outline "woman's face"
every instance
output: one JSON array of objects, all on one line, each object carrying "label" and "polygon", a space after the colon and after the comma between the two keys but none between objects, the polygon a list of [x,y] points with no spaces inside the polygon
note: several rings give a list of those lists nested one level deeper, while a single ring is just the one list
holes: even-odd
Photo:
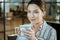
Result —
[{"label": "woman's face", "polygon": [[34,24],[38,23],[42,23],[43,18],[43,14],[44,15],[42,11],[39,7],[40,6],[38,6],[35,4],[29,4],[28,9],[27,16],[30,22]]}]

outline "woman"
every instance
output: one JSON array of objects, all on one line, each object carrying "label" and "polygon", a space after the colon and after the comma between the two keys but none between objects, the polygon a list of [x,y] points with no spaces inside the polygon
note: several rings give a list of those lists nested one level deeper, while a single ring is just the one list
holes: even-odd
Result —
[{"label": "woman", "polygon": [[[56,35],[56,30],[47,24],[45,20],[43,18],[46,13],[45,4],[44,0],[32,0],[28,3],[27,10],[28,8],[27,16],[32,25],[32,27],[30,28],[28,28],[23,31],[24,33],[24,34],[28,40],[57,40]],[[27,25],[29,25],[28,23]],[[20,34],[20,33],[19,32],[19,34]],[[18,40],[18,37],[17,38]]]}]

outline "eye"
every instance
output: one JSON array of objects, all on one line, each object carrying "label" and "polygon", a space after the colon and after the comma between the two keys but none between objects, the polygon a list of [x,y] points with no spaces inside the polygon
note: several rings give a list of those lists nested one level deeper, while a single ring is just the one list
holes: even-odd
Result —
[{"label": "eye", "polygon": [[31,11],[27,11],[27,13],[31,13]]},{"label": "eye", "polygon": [[35,13],[40,13],[37,11],[35,11]]}]

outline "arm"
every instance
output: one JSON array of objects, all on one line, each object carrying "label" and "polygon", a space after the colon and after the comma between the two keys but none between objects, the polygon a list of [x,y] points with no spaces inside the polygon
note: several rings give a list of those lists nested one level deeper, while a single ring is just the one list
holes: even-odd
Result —
[{"label": "arm", "polygon": [[52,29],[51,31],[51,35],[49,40],[57,40],[57,37],[56,30]]},{"label": "arm", "polygon": [[39,39],[35,39],[38,40],[46,40],[43,38],[37,38]]},{"label": "arm", "polygon": [[52,29],[49,33],[47,37],[48,38],[43,38],[41,37],[35,39],[37,40],[57,40],[57,37],[56,30]]}]

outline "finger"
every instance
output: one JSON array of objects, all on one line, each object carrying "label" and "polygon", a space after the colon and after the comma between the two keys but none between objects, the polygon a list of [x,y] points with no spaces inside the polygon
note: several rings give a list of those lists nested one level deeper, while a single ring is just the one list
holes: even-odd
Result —
[{"label": "finger", "polygon": [[24,34],[26,38],[31,39],[31,37]]},{"label": "finger", "polygon": [[29,31],[24,30],[23,32],[27,34],[31,34],[31,32]]},{"label": "finger", "polygon": [[34,35],[34,30],[30,29],[27,29],[23,31],[24,33],[32,35],[33,33]]},{"label": "finger", "polygon": [[32,27],[32,30],[34,30],[34,27]]},{"label": "finger", "polygon": [[25,36],[29,38],[33,36],[32,35],[25,33],[24,34]]},{"label": "finger", "polygon": [[33,30],[30,28],[26,28],[27,31],[31,32]]},{"label": "finger", "polygon": [[34,26],[33,25],[32,30],[34,30]]},{"label": "finger", "polygon": [[27,29],[23,31],[26,33],[31,34],[35,32],[35,31],[31,29]]}]

